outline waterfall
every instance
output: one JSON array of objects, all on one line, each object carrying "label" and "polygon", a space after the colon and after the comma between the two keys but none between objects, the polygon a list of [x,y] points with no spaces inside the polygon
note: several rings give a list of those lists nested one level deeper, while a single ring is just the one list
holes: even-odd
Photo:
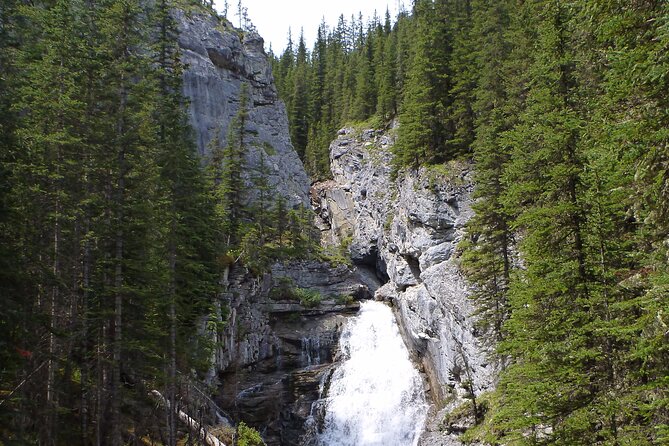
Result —
[{"label": "waterfall", "polygon": [[363,303],[359,315],[349,321],[342,334],[340,342],[344,360],[333,374],[325,404],[324,430],[318,439],[321,446],[415,446],[425,421],[428,406],[425,399],[422,380],[409,358],[408,350],[404,344],[390,308],[379,302],[369,301]]}]

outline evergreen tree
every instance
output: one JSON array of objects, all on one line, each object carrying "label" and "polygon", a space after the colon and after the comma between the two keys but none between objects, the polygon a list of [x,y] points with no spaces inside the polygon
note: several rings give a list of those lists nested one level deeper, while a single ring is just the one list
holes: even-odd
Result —
[{"label": "evergreen tree", "polygon": [[383,36],[378,39],[375,53],[376,59],[376,71],[375,71],[378,96],[376,107],[376,114],[384,121],[396,115],[398,94],[397,89],[397,76],[395,62],[397,59],[397,32],[391,34],[390,12],[386,10],[386,16],[383,31]]},{"label": "evergreen tree", "polygon": [[238,112],[229,127],[226,145],[222,152],[222,162],[220,182],[217,193],[221,200],[219,204],[222,210],[223,219],[223,227],[226,239],[226,244],[229,249],[237,245],[240,240],[242,223],[244,218],[245,194],[245,181],[242,175],[245,169],[246,161],[247,142],[246,137],[249,101],[249,93],[247,84],[242,84],[240,89],[239,104]]},{"label": "evergreen tree", "polygon": [[168,408],[177,406],[177,369],[187,370],[197,363],[196,346],[192,341],[192,333],[196,332],[198,318],[205,314],[215,295],[217,278],[213,260],[216,245],[213,230],[215,223],[207,197],[207,192],[185,109],[182,87],[183,68],[178,47],[178,30],[170,12],[172,5],[166,0],[157,3],[156,17],[159,29],[159,35],[155,51],[157,55],[156,127],[157,161],[159,167],[163,208],[159,214],[164,218],[160,223],[165,229],[163,236],[165,273],[167,326],[165,331],[169,334],[166,347],[168,354],[166,387],[168,430],[168,444],[176,444],[177,421],[175,411]]},{"label": "evergreen tree", "polygon": [[292,89],[292,96],[288,110],[290,126],[291,140],[300,158],[304,158],[307,143],[309,124],[309,98],[308,94],[309,90],[308,86],[309,78],[309,61],[303,34],[301,34],[299,41],[295,68],[292,77],[293,84]]},{"label": "evergreen tree", "polygon": [[292,73],[295,63],[295,55],[293,47],[292,33],[289,28],[286,47],[279,60],[275,62],[274,66],[279,69],[274,71],[277,89],[280,95],[286,103],[287,109],[290,109],[290,104],[292,89]]},{"label": "evergreen tree", "polygon": [[507,296],[513,261],[514,234],[511,228],[512,218],[504,207],[502,201],[506,191],[503,176],[511,155],[501,136],[513,126],[513,116],[508,116],[504,106],[507,102],[504,74],[505,66],[509,64],[510,43],[506,32],[509,26],[509,4],[501,1],[490,2],[483,0],[473,3],[474,16],[473,33],[476,37],[475,44],[479,49],[475,54],[476,69],[479,74],[473,107],[477,116],[475,133],[476,137],[473,147],[476,166],[475,214],[468,224],[469,239],[462,245],[465,250],[465,271],[471,281],[477,285],[473,298],[477,306],[477,311],[481,316],[481,324],[492,331],[492,338],[498,341],[503,340],[503,325],[509,314]]},{"label": "evergreen tree", "polygon": [[399,116],[402,127],[397,143],[394,147],[394,161],[396,170],[405,167],[416,168],[425,163],[431,163],[444,159],[443,148],[447,137],[444,125],[445,114],[448,106],[448,93],[451,88],[448,66],[451,55],[451,43],[450,28],[442,15],[447,5],[443,2],[421,1],[415,2],[414,9],[415,30],[414,35],[415,41]]},{"label": "evergreen tree", "polygon": [[[10,149],[12,172],[12,194],[10,200],[15,227],[12,234],[19,242],[22,265],[34,284],[23,290],[35,298],[25,308],[26,328],[37,333],[48,333],[41,343],[35,335],[28,335],[21,347],[32,352],[38,364],[28,363],[26,373],[39,373],[39,384],[32,387],[34,398],[27,391],[24,409],[39,422],[37,441],[45,442],[61,436],[59,415],[67,404],[62,398],[71,389],[66,376],[61,375],[65,353],[71,345],[72,337],[60,335],[68,321],[63,319],[67,303],[73,301],[72,290],[66,286],[72,276],[71,246],[68,242],[74,230],[75,206],[79,198],[68,192],[78,186],[78,164],[74,162],[83,150],[78,117],[84,113],[80,76],[82,57],[72,57],[70,51],[77,53],[84,48],[80,37],[82,24],[78,15],[79,3],[55,2],[50,9],[32,7],[22,10],[33,29],[25,28],[23,38],[34,37],[30,44],[19,48],[16,70],[23,78],[18,84],[16,110],[30,110],[17,124],[15,141],[6,141],[17,146]],[[37,323],[29,321],[33,315]]]},{"label": "evergreen tree", "polygon": [[472,11],[471,0],[456,0],[449,7],[453,16],[450,20],[452,24],[453,48],[450,70],[452,76],[449,107],[447,111],[447,129],[448,139],[445,143],[445,151],[448,157],[458,156],[470,152],[474,136],[474,116],[472,100],[478,73],[476,69],[474,58],[477,49],[474,44],[475,38],[472,32]]},{"label": "evergreen tree", "polygon": [[375,39],[371,28],[367,31],[366,36],[360,36],[361,42],[353,66],[356,72],[355,81],[355,87],[352,106],[351,118],[357,121],[361,121],[366,119],[371,116],[375,109],[377,93],[374,80],[373,51],[375,44]]}]

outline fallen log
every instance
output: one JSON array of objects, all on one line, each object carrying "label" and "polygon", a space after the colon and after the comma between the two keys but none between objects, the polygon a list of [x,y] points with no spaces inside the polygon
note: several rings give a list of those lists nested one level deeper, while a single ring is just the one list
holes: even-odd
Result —
[{"label": "fallen log", "polygon": [[[197,437],[203,441],[209,446],[226,446],[223,442],[208,432],[201,424],[184,412],[180,410],[176,410],[177,417],[190,431],[197,435]],[[150,395],[162,405],[170,409],[170,404],[160,392],[156,390],[151,390]]]}]

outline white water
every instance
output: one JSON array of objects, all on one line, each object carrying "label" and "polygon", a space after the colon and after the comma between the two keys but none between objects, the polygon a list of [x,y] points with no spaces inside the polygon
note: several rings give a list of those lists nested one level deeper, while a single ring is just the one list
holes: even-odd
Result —
[{"label": "white water", "polygon": [[426,418],[427,408],[421,377],[411,362],[390,308],[379,302],[369,301],[363,303],[359,315],[349,321],[342,334],[340,342],[345,359],[333,375],[327,398],[324,430],[319,439],[322,446],[416,446]]}]

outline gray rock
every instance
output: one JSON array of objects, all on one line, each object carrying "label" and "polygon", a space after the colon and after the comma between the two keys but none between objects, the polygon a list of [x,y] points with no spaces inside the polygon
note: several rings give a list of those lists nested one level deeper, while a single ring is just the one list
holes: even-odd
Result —
[{"label": "gray rock", "polygon": [[419,259],[420,264],[420,268],[422,271],[426,270],[435,265],[449,260],[454,251],[454,247],[452,243],[446,242],[428,248],[422,254]]},{"label": "gray rock", "polygon": [[390,156],[386,149],[392,140],[389,136],[378,134],[374,131],[364,131],[360,136],[365,142],[359,140],[355,130],[351,128],[345,128],[338,131],[339,137],[333,141],[330,147],[330,153],[333,181],[315,185],[312,189],[312,204],[320,218],[317,224],[322,229],[322,242],[326,245],[335,245],[352,236],[353,240],[350,247],[352,260],[357,263],[376,266],[379,246],[378,235],[382,233],[384,225],[389,223],[389,203],[392,192],[387,181],[390,175]]},{"label": "gray rock", "polygon": [[[296,261],[275,264],[262,278],[254,278],[242,268],[234,268],[224,281],[226,290],[217,308],[228,308],[228,313],[220,317],[220,321],[225,323],[225,329],[217,335],[215,354],[216,367],[211,376],[211,384],[218,384],[217,402],[223,410],[234,414],[262,431],[266,443],[270,446],[303,444],[301,438],[306,435],[307,421],[310,417],[312,404],[320,398],[320,383],[331,371],[337,352],[340,333],[348,317],[356,314],[360,306],[357,299],[371,297],[378,285],[366,272],[344,266],[334,267],[326,263],[314,261]],[[303,306],[298,299],[286,300],[282,294],[272,291],[282,287],[300,288],[318,292],[323,300],[315,306]],[[341,299],[350,295],[353,299]]]},{"label": "gray rock", "polygon": [[[317,212],[323,242],[333,244],[341,242],[344,236],[353,237],[351,253],[355,262],[377,265],[377,276],[388,281],[376,291],[375,298],[391,301],[405,340],[423,363],[434,401],[450,397],[457,404],[465,401],[464,374],[471,374],[476,394],[490,390],[495,382],[497,370],[488,360],[484,340],[478,337],[469,296],[471,290],[459,270],[456,247],[463,235],[465,223],[472,217],[471,180],[468,166],[453,164],[447,178],[435,171],[422,170],[401,174],[394,183],[390,178],[390,148],[394,142],[392,132],[346,129],[341,129],[330,147],[333,180],[312,187],[312,199]],[[437,427],[428,425],[421,445],[458,445],[457,436],[443,432]],[[375,263],[370,261],[369,256],[377,256]]]},{"label": "gray rock", "polygon": [[[254,33],[246,33],[240,40],[240,33],[215,16],[197,12],[174,11],[174,15],[180,29],[179,44],[182,50],[182,61],[188,66],[184,73],[183,91],[189,102],[189,113],[199,153],[206,159],[210,151],[208,145],[217,133],[221,143],[225,144],[230,123],[238,111],[240,90],[242,83],[248,84],[251,101],[247,130],[248,145],[246,178],[259,167],[262,152],[267,166],[271,166],[269,180],[278,193],[286,197],[289,205],[308,205],[309,180],[300,161],[290,141],[285,106],[278,98],[268,58],[264,52],[262,38]],[[247,199],[254,199],[251,192]]]}]

